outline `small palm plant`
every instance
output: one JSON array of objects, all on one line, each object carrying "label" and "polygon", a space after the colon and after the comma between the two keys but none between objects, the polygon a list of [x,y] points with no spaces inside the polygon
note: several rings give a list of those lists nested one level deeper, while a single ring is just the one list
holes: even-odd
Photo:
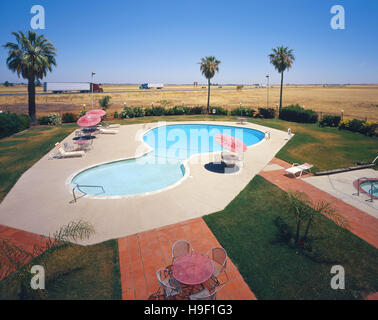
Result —
[{"label": "small palm plant", "polygon": [[104,96],[103,98],[99,100],[99,103],[100,105],[103,110],[107,110],[110,106],[110,101],[111,97],[109,96]]},{"label": "small palm plant", "polygon": [[[38,264],[48,268],[47,262],[49,254],[65,246],[70,245],[76,241],[89,239],[95,232],[93,226],[87,222],[82,220],[75,220],[60,228],[51,236],[43,240],[43,244],[35,245],[31,251],[26,250],[21,247],[14,245],[10,239],[0,238],[0,281],[12,273],[16,271],[15,274],[19,280],[20,285],[19,292],[20,300],[36,293],[38,297],[43,299],[46,296],[42,290],[31,291],[29,287],[30,275],[30,271],[34,261],[34,259],[38,257]],[[51,275],[52,279],[57,275]],[[68,269],[66,273],[71,272]]]},{"label": "small palm plant", "polygon": [[211,85],[210,81],[214,76],[216,72],[219,72],[219,64],[222,62],[218,60],[213,56],[207,56],[209,57],[202,58],[200,63],[200,69],[202,73],[208,81],[208,94],[207,107],[207,111],[209,114],[210,106],[210,85]]},{"label": "small palm plant", "polygon": [[[296,223],[295,243],[297,244],[307,242],[311,226],[319,226],[324,221],[323,216],[325,216],[333,221],[339,226],[345,228],[349,228],[349,223],[336,209],[332,207],[332,203],[321,200],[322,201],[311,201],[304,193],[297,191],[293,192],[291,191],[286,194],[287,200],[288,212],[293,215]],[[301,238],[301,228],[303,224],[306,224],[305,230],[303,235]]]},{"label": "small palm plant", "polygon": [[284,71],[290,69],[292,66],[295,59],[293,52],[293,50],[288,48],[288,47],[281,46],[276,48],[272,49],[273,52],[269,55],[270,62],[281,75],[280,97],[280,100],[279,111],[281,111],[282,105],[283,79]]},{"label": "small palm plant", "polygon": [[38,81],[45,77],[48,71],[52,72],[52,67],[57,65],[55,58],[56,54],[56,50],[49,40],[42,35],[40,35],[30,30],[27,35],[20,31],[11,33],[16,37],[16,43],[10,42],[6,43],[3,47],[9,50],[6,62],[8,67],[11,71],[16,72],[18,76],[28,80],[28,110],[32,123],[36,123],[36,115],[35,92],[36,81]]}]

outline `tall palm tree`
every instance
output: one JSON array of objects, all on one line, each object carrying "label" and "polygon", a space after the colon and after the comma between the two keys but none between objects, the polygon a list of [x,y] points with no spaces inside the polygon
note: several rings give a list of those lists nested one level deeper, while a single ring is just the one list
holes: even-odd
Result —
[{"label": "tall palm tree", "polygon": [[52,71],[52,66],[56,66],[56,62],[55,58],[56,54],[56,50],[49,40],[42,35],[39,35],[32,31],[28,31],[27,35],[20,31],[18,32],[12,32],[16,39],[16,43],[8,42],[3,47],[9,50],[6,62],[8,67],[11,71],[16,72],[18,76],[28,80],[28,110],[32,123],[36,123],[35,87],[36,80],[42,79],[47,73],[47,71]]},{"label": "tall palm tree", "polygon": [[213,56],[208,56],[206,57],[201,59],[200,65],[200,69],[202,73],[208,81],[208,96],[207,107],[207,111],[209,114],[210,102],[210,87],[211,83],[210,82],[211,78],[213,78],[215,74],[215,72],[219,72],[219,64],[222,62],[218,60]]},{"label": "tall palm tree", "polygon": [[283,77],[284,71],[289,69],[292,67],[293,63],[295,60],[295,58],[293,54],[293,50],[283,46],[280,46],[271,50],[273,51],[270,55],[269,53],[270,62],[281,75],[280,99],[280,101],[279,111],[281,111],[282,105],[282,101],[283,81]]}]

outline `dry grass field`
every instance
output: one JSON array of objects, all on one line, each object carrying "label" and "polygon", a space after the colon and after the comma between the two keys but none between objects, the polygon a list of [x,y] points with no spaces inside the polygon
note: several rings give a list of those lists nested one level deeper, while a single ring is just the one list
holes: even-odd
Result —
[{"label": "dry grass field", "polygon": [[[372,120],[378,120],[378,85],[356,85],[323,87],[323,86],[290,85],[284,87],[283,105],[296,103],[324,114],[339,114],[344,109],[344,118],[356,118]],[[190,85],[168,85],[162,90],[153,89],[149,90],[139,90],[138,85],[103,85],[104,93],[94,93],[95,106],[98,107],[98,100],[105,95],[111,96],[111,101],[110,113],[121,110],[125,102],[129,106],[143,106],[160,105],[160,101],[167,100],[171,106],[184,104],[188,106],[206,105],[207,97],[207,87],[200,86],[195,89]],[[256,108],[267,106],[267,88],[257,88],[253,86],[246,86],[241,90],[237,90],[235,86],[224,86],[220,88],[212,86],[211,104],[231,109],[239,106],[240,102],[245,106]],[[91,103],[91,94],[49,94],[49,95],[36,95],[38,117],[53,112],[78,112],[84,104],[89,108]],[[0,109],[27,113],[27,95],[5,96],[1,94],[21,94],[27,92],[26,86],[19,85],[9,88],[0,86]],[[275,107],[279,102],[279,86],[274,86],[269,89],[269,107]],[[43,88],[39,87],[36,92],[43,92]]]}]

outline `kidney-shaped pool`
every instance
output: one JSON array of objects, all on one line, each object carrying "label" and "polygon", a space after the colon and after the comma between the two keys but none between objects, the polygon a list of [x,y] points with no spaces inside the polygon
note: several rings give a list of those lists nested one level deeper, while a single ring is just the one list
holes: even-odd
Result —
[{"label": "kidney-shaped pool", "polygon": [[139,158],[111,162],[86,169],[74,176],[71,182],[72,185],[77,187],[82,193],[104,197],[132,195],[154,192],[174,185],[180,181],[185,175],[184,161],[195,154],[218,152],[224,149],[215,141],[214,136],[218,134],[230,135],[243,141],[248,147],[262,141],[266,134],[257,130],[232,126],[197,124],[176,124],[160,126],[146,132],[143,137],[143,141],[151,147],[152,151]]}]

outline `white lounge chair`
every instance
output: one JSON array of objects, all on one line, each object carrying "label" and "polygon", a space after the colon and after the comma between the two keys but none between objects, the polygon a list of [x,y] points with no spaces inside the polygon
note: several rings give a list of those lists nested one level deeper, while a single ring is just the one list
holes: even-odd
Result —
[{"label": "white lounge chair", "polygon": [[85,155],[85,152],[83,151],[72,151],[68,152],[63,149],[62,145],[59,142],[54,145],[56,146],[59,153],[59,156],[63,158],[72,157],[80,157]]},{"label": "white lounge chair", "polygon": [[288,175],[292,175],[293,177],[300,178],[304,172],[311,173],[311,169],[313,166],[313,165],[306,163],[299,165],[298,163],[294,163],[291,168],[286,169],[285,171]]},{"label": "white lounge chair", "polygon": [[120,126],[120,124],[101,124],[97,126],[99,127],[97,128],[108,129],[119,128]]},{"label": "white lounge chair", "polygon": [[116,134],[120,131],[116,130],[106,129],[101,128],[99,129],[100,133],[105,134]]}]

